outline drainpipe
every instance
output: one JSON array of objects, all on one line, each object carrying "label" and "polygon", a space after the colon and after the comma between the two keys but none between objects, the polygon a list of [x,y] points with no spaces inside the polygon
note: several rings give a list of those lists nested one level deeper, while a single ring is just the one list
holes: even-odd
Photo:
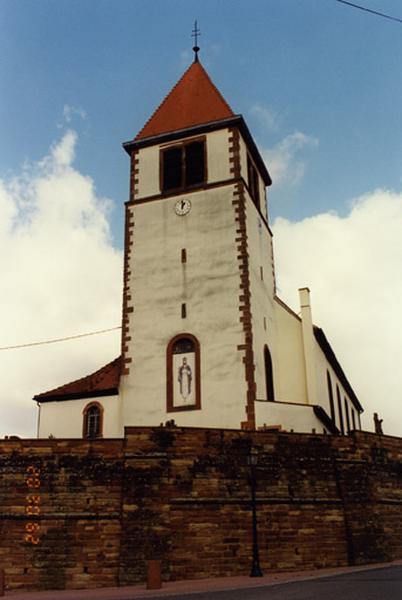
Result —
[{"label": "drainpipe", "polygon": [[306,287],[299,289],[300,306],[302,322],[302,331],[304,355],[305,368],[307,392],[307,403],[313,405],[317,404],[317,389],[316,374],[315,351],[315,342],[310,301],[310,289]]}]

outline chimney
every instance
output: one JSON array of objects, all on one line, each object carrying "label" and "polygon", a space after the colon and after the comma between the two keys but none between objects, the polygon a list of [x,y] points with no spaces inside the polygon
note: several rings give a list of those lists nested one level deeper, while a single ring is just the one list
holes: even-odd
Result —
[{"label": "chimney", "polygon": [[306,287],[299,289],[300,306],[302,322],[302,331],[305,367],[307,392],[307,403],[312,405],[317,404],[317,389],[316,372],[315,349],[315,342],[310,301],[310,289]]}]

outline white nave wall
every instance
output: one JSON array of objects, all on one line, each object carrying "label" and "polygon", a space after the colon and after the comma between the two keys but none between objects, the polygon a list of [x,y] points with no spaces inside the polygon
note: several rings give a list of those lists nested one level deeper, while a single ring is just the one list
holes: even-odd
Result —
[{"label": "white nave wall", "polygon": [[85,407],[94,402],[99,403],[103,409],[103,420],[104,424],[103,437],[108,438],[123,437],[124,431],[121,426],[120,411],[120,399],[118,395],[108,396],[48,402],[42,404],[38,415],[39,429],[39,433],[38,437],[45,438],[52,436],[56,438],[82,438],[83,434],[83,416]]}]

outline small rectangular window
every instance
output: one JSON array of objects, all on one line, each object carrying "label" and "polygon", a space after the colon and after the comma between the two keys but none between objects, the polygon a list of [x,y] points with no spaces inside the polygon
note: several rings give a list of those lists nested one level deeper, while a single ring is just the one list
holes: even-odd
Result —
[{"label": "small rectangular window", "polygon": [[186,304],[184,303],[182,303],[181,308],[181,316],[182,318],[186,318],[187,314],[186,308]]}]

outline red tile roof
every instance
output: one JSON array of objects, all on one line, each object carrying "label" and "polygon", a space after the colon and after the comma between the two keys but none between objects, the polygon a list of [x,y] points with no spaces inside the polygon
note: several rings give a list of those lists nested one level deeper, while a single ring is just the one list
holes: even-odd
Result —
[{"label": "red tile roof", "polygon": [[40,402],[44,402],[56,400],[63,400],[84,398],[102,396],[118,393],[118,389],[121,371],[121,367],[122,361],[120,356],[97,371],[87,376],[54,389],[34,396],[34,400]]},{"label": "red tile roof", "polygon": [[213,83],[200,63],[194,61],[154,113],[136,137],[135,141],[154,136],[232,117],[234,113]]}]

